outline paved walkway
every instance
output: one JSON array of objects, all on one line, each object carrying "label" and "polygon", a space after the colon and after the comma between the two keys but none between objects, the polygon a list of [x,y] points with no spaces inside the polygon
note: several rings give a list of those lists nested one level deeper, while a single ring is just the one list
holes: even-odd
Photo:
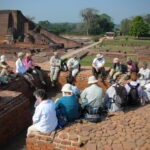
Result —
[{"label": "paved walkway", "polygon": [[63,59],[72,57],[74,55],[78,54],[79,52],[88,51],[88,49],[99,44],[104,40],[100,39],[99,41],[87,46],[80,48],[77,49],[71,52],[66,53],[66,54],[61,57]]}]

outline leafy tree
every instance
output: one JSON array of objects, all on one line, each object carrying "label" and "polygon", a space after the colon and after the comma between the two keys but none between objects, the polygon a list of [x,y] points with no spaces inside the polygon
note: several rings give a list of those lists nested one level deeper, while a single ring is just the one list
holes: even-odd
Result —
[{"label": "leafy tree", "polygon": [[91,8],[87,8],[83,10],[82,9],[80,13],[83,18],[83,20],[86,30],[87,35],[89,35],[89,31],[92,25],[94,20],[95,20],[95,17],[98,11],[95,9]]},{"label": "leafy tree", "polygon": [[123,35],[128,35],[129,33],[130,28],[131,20],[127,19],[123,19],[121,22],[121,31]]},{"label": "leafy tree", "polygon": [[111,21],[111,17],[106,14],[98,14],[98,11],[94,9],[90,8],[87,8],[81,11],[81,16],[83,17],[83,21],[84,27],[86,30],[87,35],[91,34],[92,35],[102,34],[108,31],[112,31],[114,27],[114,23]]},{"label": "leafy tree", "polygon": [[131,22],[130,34],[138,37],[143,35],[148,34],[150,28],[149,28],[148,24],[145,23],[143,18],[141,16],[137,16],[134,18],[133,19]]}]

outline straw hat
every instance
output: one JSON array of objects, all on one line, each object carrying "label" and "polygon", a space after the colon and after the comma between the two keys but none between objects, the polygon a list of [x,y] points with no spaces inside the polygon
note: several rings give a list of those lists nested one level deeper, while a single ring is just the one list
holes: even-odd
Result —
[{"label": "straw hat", "polygon": [[96,76],[90,76],[88,79],[88,84],[98,83],[97,82],[99,81],[94,77]]},{"label": "straw hat", "polygon": [[1,55],[0,60],[2,62],[6,61],[6,56],[5,55]]},{"label": "straw hat", "polygon": [[58,54],[58,52],[54,52],[54,56],[57,56]]},{"label": "straw hat", "polygon": [[103,58],[103,55],[99,54],[98,55],[97,53],[96,58],[100,59],[98,58]]},{"label": "straw hat", "polygon": [[23,52],[19,52],[17,56],[20,57],[24,56],[24,53]]},{"label": "straw hat", "polygon": [[118,63],[119,62],[119,58],[114,58],[113,61],[113,63]]},{"label": "straw hat", "polygon": [[72,92],[71,84],[65,84],[62,88],[62,90],[60,91],[65,92]]}]

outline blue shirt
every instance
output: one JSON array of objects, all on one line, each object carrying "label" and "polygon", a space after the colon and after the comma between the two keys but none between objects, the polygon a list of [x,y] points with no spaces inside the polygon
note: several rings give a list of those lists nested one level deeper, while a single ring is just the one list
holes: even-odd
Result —
[{"label": "blue shirt", "polygon": [[56,127],[58,122],[56,115],[55,106],[54,102],[51,100],[45,100],[43,101],[36,107],[35,112],[32,119],[33,119],[33,123],[34,123],[36,128],[41,132],[46,133],[53,132],[51,131],[55,130]]},{"label": "blue shirt", "polygon": [[59,99],[55,104],[56,109],[60,108],[61,113],[67,117],[68,121],[72,121],[78,118],[79,118],[80,114],[79,113],[79,106],[78,101],[75,95],[70,95],[72,96],[61,96],[63,97]]},{"label": "blue shirt", "polygon": [[26,68],[22,60],[20,59],[19,58],[16,62],[16,73],[19,73],[24,74],[26,72]]}]

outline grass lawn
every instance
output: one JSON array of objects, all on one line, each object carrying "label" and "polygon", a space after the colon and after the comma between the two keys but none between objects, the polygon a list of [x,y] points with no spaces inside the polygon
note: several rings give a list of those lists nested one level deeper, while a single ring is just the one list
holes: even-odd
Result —
[{"label": "grass lawn", "polygon": [[[119,36],[121,37],[116,37],[116,39],[112,40],[108,40],[102,41],[104,42],[99,45],[93,47],[93,50],[99,50],[106,51],[104,50],[115,51],[120,51],[125,52],[127,53],[127,57],[129,57],[133,60],[138,61],[137,56],[133,54],[135,54],[135,53],[134,49],[139,47],[140,46],[150,46],[150,40],[140,40],[133,38],[135,37],[130,37],[126,38],[125,36]],[[85,57],[81,59],[81,65],[86,66],[91,66],[92,62],[95,57],[95,55],[89,55],[85,56]],[[105,66],[108,67],[110,67],[112,64],[112,58],[107,58],[106,56],[106,62]]]}]

